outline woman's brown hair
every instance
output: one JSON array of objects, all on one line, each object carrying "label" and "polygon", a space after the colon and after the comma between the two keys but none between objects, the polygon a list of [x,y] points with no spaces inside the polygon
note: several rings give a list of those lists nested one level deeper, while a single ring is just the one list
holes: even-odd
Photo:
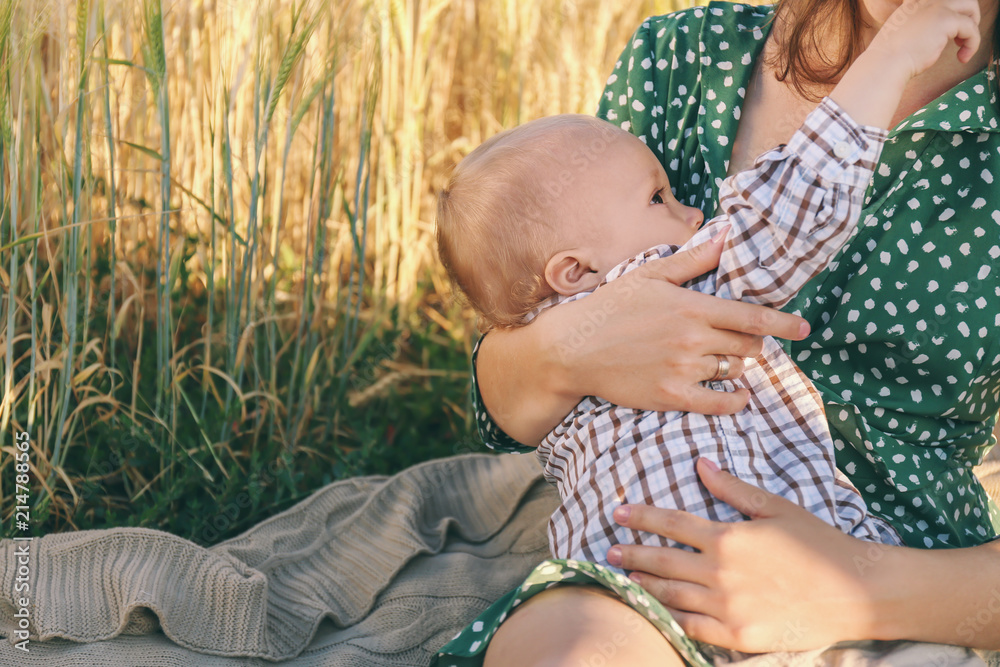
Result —
[{"label": "woman's brown hair", "polygon": [[[823,97],[814,90],[815,84],[833,84],[863,50],[862,39],[863,20],[860,0],[778,0],[774,18],[786,21],[787,31],[782,48],[766,63],[774,69],[777,80],[788,81],[795,91],[807,99],[818,101]],[[831,58],[821,46],[824,34],[830,24],[847,25],[846,48],[840,48],[839,57]],[[1000,10],[994,22],[991,62],[990,66],[994,74],[992,85],[995,92],[1000,93]],[[1000,94],[998,94],[998,109],[1000,109]]]}]

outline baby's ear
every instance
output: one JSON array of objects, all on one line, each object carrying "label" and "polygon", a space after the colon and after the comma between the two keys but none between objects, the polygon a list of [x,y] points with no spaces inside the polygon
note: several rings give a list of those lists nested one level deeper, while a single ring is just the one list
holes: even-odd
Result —
[{"label": "baby's ear", "polygon": [[576,249],[565,251],[560,251],[548,260],[545,269],[544,277],[549,286],[556,292],[565,296],[569,296],[584,291],[592,290],[599,284],[602,277],[583,249]]}]

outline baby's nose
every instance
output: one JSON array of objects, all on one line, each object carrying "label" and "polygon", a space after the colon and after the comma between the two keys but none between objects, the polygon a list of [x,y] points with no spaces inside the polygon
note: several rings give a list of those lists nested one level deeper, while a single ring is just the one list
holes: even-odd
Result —
[{"label": "baby's nose", "polygon": [[693,227],[700,227],[704,220],[704,215],[701,210],[693,207],[686,207],[686,222]]}]

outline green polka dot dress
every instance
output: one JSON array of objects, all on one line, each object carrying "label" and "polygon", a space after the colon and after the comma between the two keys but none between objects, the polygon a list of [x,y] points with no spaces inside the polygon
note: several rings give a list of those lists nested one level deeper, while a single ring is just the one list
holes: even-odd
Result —
[{"label": "green polka dot dress", "polygon": [[598,564],[583,561],[565,560],[549,560],[536,567],[526,578],[522,585],[507,594],[476,619],[442,649],[433,665],[441,667],[465,667],[482,664],[485,649],[493,635],[509,614],[526,599],[553,586],[563,584],[598,584],[612,591],[657,627],[686,660],[697,667],[709,667],[712,663],[710,658],[712,647],[705,646],[705,654],[700,649],[702,645],[689,638],[662,605],[633,581]]},{"label": "green polka dot dress", "polygon": [[[824,398],[840,468],[860,490],[873,513],[892,523],[909,546],[932,548],[965,547],[982,543],[1000,534],[1000,516],[972,471],[994,443],[992,432],[1000,405],[1000,183],[1000,127],[993,71],[987,68],[946,92],[892,129],[866,196],[859,229],[824,273],[812,281],[785,310],[798,312],[813,325],[809,339],[787,345],[790,355],[814,382]],[[774,7],[716,2],[648,20],[634,33],[609,78],[597,114],[635,134],[662,160],[677,199],[712,216],[719,184],[724,180],[747,86],[769,29]],[[519,588],[489,608],[442,650],[437,664],[479,664],[490,636],[518,599],[554,584],[589,582],[605,585],[642,614],[654,607],[657,625],[692,665],[709,660],[711,650],[684,637],[650,596],[651,607],[633,602],[610,572],[592,564],[549,560],[531,573],[529,589]],[[490,446],[504,451],[535,451],[517,444],[493,424],[474,385],[474,406],[481,435]]]}]

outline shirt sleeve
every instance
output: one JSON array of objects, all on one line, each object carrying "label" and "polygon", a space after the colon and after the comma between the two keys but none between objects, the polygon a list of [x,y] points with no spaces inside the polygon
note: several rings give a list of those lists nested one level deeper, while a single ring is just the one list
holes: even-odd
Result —
[{"label": "shirt sleeve", "polygon": [[762,154],[750,170],[740,172],[725,180],[720,191],[721,214],[698,232],[699,240],[710,237],[727,224],[732,224],[716,277],[717,296],[782,308],[809,280],[822,271],[856,229],[866,191],[888,133],[884,129],[859,125],[828,96],[813,110],[788,143]]}]

